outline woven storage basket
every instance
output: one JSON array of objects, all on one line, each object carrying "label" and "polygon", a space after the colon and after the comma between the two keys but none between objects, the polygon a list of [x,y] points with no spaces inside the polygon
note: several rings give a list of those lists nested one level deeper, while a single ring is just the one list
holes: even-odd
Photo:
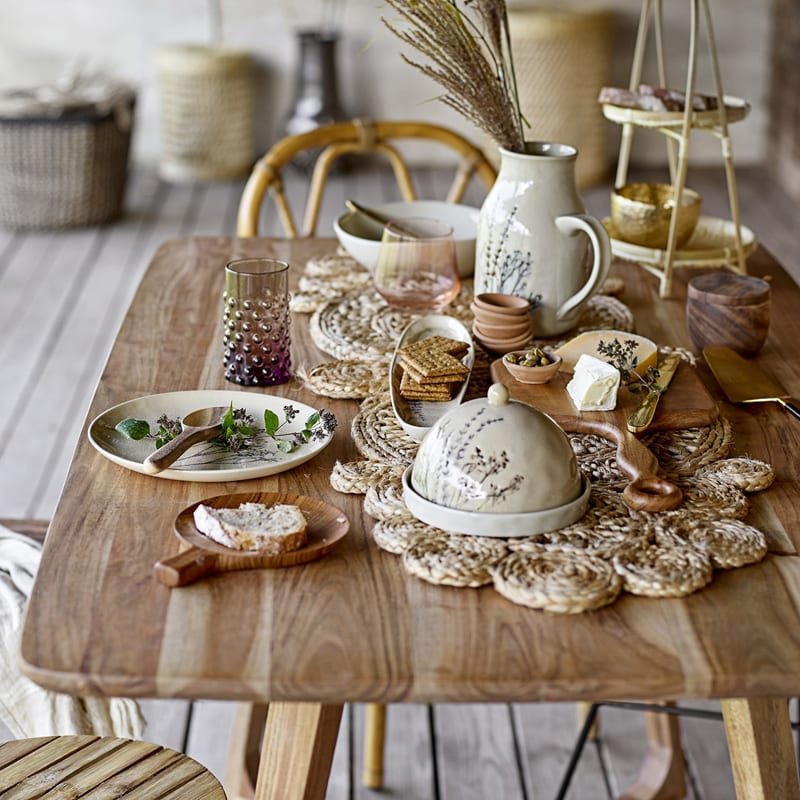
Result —
[{"label": "woven storage basket", "polygon": [[597,102],[598,91],[609,81],[613,41],[613,13],[601,10],[563,10],[547,7],[509,10],[509,25],[521,104],[535,139],[563,142],[577,147],[579,154],[576,164],[576,181],[580,187],[601,181],[607,172],[606,125]]},{"label": "woven storage basket", "polygon": [[123,204],[131,130],[133,97],[124,109],[102,113],[70,112],[58,117],[0,117],[0,225],[14,230],[70,227],[107,222],[119,216]]},{"label": "woven storage basket", "polygon": [[176,45],[161,48],[158,53],[158,69],[160,89],[161,131],[160,173],[165,179],[177,182],[232,179],[248,174],[254,160],[253,118],[254,114],[254,80],[252,59],[249,53],[220,46]]}]

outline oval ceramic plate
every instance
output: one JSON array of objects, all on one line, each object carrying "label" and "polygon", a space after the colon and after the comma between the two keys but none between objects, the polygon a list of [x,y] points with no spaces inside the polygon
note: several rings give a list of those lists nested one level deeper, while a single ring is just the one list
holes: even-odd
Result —
[{"label": "oval ceramic plate", "polygon": [[172,418],[182,418],[191,411],[212,406],[229,406],[232,402],[234,408],[243,408],[255,417],[255,426],[263,432],[253,437],[252,444],[236,453],[217,443],[211,442],[194,445],[169,468],[159,473],[154,477],[185,481],[218,482],[263,477],[288,470],[314,457],[331,442],[332,435],[326,435],[323,440],[311,441],[288,453],[279,450],[272,439],[263,433],[265,409],[274,412],[282,423],[285,419],[284,406],[292,405],[299,412],[295,418],[281,427],[280,432],[290,433],[302,430],[306,421],[316,410],[308,405],[284,398],[261,393],[225,390],[197,390],[155,394],[127,401],[105,411],[92,421],[88,430],[89,440],[100,453],[113,462],[132,471],[146,474],[142,462],[155,450],[154,439],[132,440],[115,431],[115,425],[126,417],[147,420],[153,432],[157,427],[156,420],[165,413]]},{"label": "oval ceramic plate", "polygon": [[[182,586],[210,574],[245,569],[289,567],[307,563],[327,555],[349,531],[349,520],[340,509],[321,500],[301,495],[265,492],[251,492],[215,496],[192,504],[181,511],[174,521],[175,534],[188,549],[171,558],[158,562],[154,568],[156,579],[168,586]],[[307,543],[297,550],[273,555],[252,551],[239,551],[220,544],[201,533],[194,524],[194,510],[201,503],[214,508],[235,508],[244,503],[259,503],[269,506],[280,504],[296,505],[302,512],[307,522]]]},{"label": "oval ceramic plate", "polygon": [[414,489],[411,482],[412,465],[405,470],[402,477],[404,499],[409,510],[416,519],[447,531],[463,534],[504,538],[514,538],[543,533],[564,527],[578,520],[585,512],[588,505],[591,487],[589,481],[582,477],[583,492],[574,500],[559,507],[530,512],[494,513],[453,509],[427,500]]},{"label": "oval ceramic plate", "polygon": [[400,395],[400,385],[403,370],[399,362],[398,352],[404,347],[414,342],[436,335],[462,341],[470,345],[467,353],[459,359],[471,371],[474,361],[474,348],[471,335],[465,326],[455,318],[440,314],[431,314],[412,321],[403,331],[393,354],[390,366],[390,395],[393,410],[399,423],[406,433],[418,441],[422,439],[433,424],[448,411],[461,403],[469,381],[469,373],[464,379],[458,391],[450,401],[439,401],[409,400]]}]

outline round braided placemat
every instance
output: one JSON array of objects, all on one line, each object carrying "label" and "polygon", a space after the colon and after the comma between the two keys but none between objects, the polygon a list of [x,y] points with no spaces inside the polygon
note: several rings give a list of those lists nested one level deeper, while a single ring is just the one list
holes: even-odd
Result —
[{"label": "round braided placemat", "polygon": [[469,536],[432,529],[431,533],[414,536],[402,556],[406,571],[431,583],[453,586],[478,587],[492,582],[492,569],[508,552],[505,540],[479,536]]},{"label": "round braided placemat", "polygon": [[307,261],[304,271],[305,276],[311,278],[338,278],[350,275],[360,274],[369,276],[369,271],[357,262],[343,250],[339,248],[336,253],[311,258]]},{"label": "round braided placemat", "polygon": [[396,555],[402,555],[416,537],[423,535],[430,536],[436,529],[413,518],[407,519],[399,519],[388,521],[378,521],[372,528],[371,532],[374,540],[381,549]]},{"label": "round braided placemat", "polygon": [[362,404],[361,409],[352,421],[351,434],[359,453],[367,459],[377,460],[389,464],[407,466],[412,463],[420,444],[403,431],[396,419],[389,395],[384,395],[375,401],[366,401]]},{"label": "round braided placemat", "polygon": [[415,519],[407,508],[403,498],[403,489],[400,475],[388,475],[371,484],[365,493],[364,502],[364,511],[374,518],[380,521],[387,521],[407,519]]},{"label": "round braided placemat", "polygon": [[712,567],[709,559],[705,554],[691,547],[680,548],[653,543],[629,551],[623,555],[614,556],[613,561],[614,569],[621,576],[624,588],[628,593],[652,597],[678,597],[690,594],[708,584],[712,578]]},{"label": "round braided placemat", "polygon": [[621,591],[622,582],[612,565],[595,555],[589,553],[541,548],[515,552],[500,561],[492,572],[494,587],[501,595],[518,604],[559,613],[578,613],[599,608],[613,602]]},{"label": "round braided placemat", "polygon": [[337,491],[345,493],[365,494],[369,487],[375,482],[386,476],[394,474],[402,475],[402,467],[388,465],[381,461],[362,460],[350,462],[336,462],[333,468],[329,479],[332,487]]},{"label": "round braided placemat", "polygon": [[[312,314],[309,325],[313,341],[323,351],[340,359],[388,356],[393,352],[400,335],[409,323],[421,315],[390,307],[376,291],[371,288],[365,291],[355,292],[326,303]],[[466,323],[471,321],[472,313],[469,309],[471,290],[462,286],[462,291],[453,303],[441,312],[457,318]]]},{"label": "round braided placemat", "polygon": [[710,463],[698,470],[698,476],[712,476],[721,481],[728,481],[746,492],[757,492],[766,489],[773,483],[775,476],[772,467],[763,461],[747,458],[730,458]]},{"label": "round braided placemat", "polygon": [[297,370],[296,375],[313,393],[327,397],[360,399],[378,393],[388,392],[388,362],[381,358],[365,360],[343,359],[323,363],[308,370],[301,368]]}]

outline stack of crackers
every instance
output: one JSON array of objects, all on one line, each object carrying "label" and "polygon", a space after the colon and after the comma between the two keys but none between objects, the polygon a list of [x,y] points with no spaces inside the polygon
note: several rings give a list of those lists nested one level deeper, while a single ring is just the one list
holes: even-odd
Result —
[{"label": "stack of crackers", "polygon": [[400,395],[406,399],[442,402],[451,400],[469,374],[469,368],[458,359],[470,349],[468,343],[438,335],[434,335],[403,347],[398,351],[399,363],[403,370],[400,386]]}]

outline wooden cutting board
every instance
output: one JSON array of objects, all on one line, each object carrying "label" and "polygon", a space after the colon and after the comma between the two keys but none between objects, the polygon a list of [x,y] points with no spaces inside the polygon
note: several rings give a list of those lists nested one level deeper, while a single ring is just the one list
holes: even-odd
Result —
[{"label": "wooden cutting board", "polygon": [[184,547],[177,555],[161,560],[154,565],[154,574],[157,580],[169,587],[183,586],[210,575],[235,570],[290,567],[316,560],[328,554],[348,532],[349,520],[340,509],[319,499],[286,493],[251,492],[214,496],[199,502],[214,508],[236,508],[243,503],[260,503],[270,506],[281,503],[296,505],[306,518],[308,539],[304,547],[289,552],[273,555],[249,551],[238,551],[220,544],[203,535],[195,526],[193,515],[198,503],[194,503],[181,511],[174,521],[174,532]]},{"label": "wooden cutting board", "polygon": [[[629,415],[639,403],[641,396],[620,388],[616,410],[606,412],[578,412],[566,391],[566,386],[572,375],[560,372],[547,384],[525,384],[514,379],[505,367],[501,358],[491,364],[492,380],[506,385],[513,399],[525,402],[550,415],[565,431],[577,433],[594,433],[617,444],[617,461],[621,470],[631,481],[626,488],[623,497],[629,507],[640,510],[653,511],[669,510],[680,505],[682,496],[679,488],[658,475],[658,463],[656,458],[638,438],[627,430],[626,423]],[[717,404],[709,394],[693,367],[681,362],[667,390],[662,395],[648,431],[654,431],[707,426],[716,420],[719,412]]]}]

